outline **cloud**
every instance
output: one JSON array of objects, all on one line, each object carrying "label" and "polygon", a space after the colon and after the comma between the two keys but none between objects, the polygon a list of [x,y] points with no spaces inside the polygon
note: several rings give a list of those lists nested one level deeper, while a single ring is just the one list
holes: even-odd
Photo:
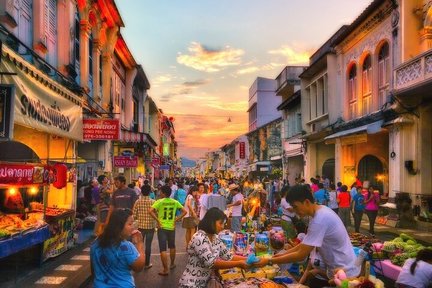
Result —
[{"label": "cloud", "polygon": [[239,75],[248,74],[250,74],[256,72],[260,70],[260,68],[256,66],[252,66],[248,67],[242,68],[238,70],[237,71],[236,73]]},{"label": "cloud", "polygon": [[201,79],[200,80],[192,81],[187,81],[183,83],[184,86],[191,87],[195,87],[204,85],[209,83],[210,82],[209,80]]},{"label": "cloud", "polygon": [[309,62],[309,58],[312,53],[312,49],[303,47],[305,45],[298,44],[295,44],[291,45],[285,45],[277,49],[268,51],[269,54],[278,55],[284,56],[286,58],[288,66],[289,65],[307,65]]},{"label": "cloud", "polygon": [[183,95],[188,95],[192,93],[198,87],[206,84],[210,82],[209,80],[201,79],[197,79],[199,80],[192,81],[188,81],[181,83],[183,84],[175,85],[169,92],[164,94],[160,97],[160,101],[162,102],[166,102],[170,101],[172,97]]},{"label": "cloud", "polygon": [[188,49],[190,53],[189,55],[179,54],[177,58],[177,62],[191,68],[195,69],[199,71],[210,72],[217,72],[231,66],[235,66],[240,65],[241,61],[241,57],[245,52],[241,49],[235,49],[227,46],[223,49],[212,49],[205,46],[201,44],[196,42],[192,42]]}]

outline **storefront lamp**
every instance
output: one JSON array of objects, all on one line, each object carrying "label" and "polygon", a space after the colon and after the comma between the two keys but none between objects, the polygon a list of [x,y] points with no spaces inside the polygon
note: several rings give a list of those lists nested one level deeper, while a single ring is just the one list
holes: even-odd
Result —
[{"label": "storefront lamp", "polygon": [[383,181],[384,179],[384,175],[380,174],[377,174],[376,178],[378,182],[379,181]]},{"label": "storefront lamp", "polygon": [[14,188],[10,188],[9,191],[8,190],[10,196],[12,196],[16,194],[16,189]]},{"label": "storefront lamp", "polygon": [[30,195],[36,195],[38,191],[36,187],[31,187],[29,190]]}]

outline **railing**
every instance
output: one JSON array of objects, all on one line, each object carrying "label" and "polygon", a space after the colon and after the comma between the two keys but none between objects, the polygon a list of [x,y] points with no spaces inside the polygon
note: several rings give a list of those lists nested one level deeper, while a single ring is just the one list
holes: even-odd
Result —
[{"label": "railing", "polygon": [[304,67],[300,67],[286,66],[282,71],[277,77],[276,80],[277,84],[276,91],[278,91],[287,85],[292,85],[292,86],[296,85],[300,85],[300,80],[298,76],[304,69]]},{"label": "railing", "polygon": [[404,63],[395,69],[394,76],[395,82],[394,80],[396,90],[405,89],[417,86],[419,84],[432,79],[432,49]]}]

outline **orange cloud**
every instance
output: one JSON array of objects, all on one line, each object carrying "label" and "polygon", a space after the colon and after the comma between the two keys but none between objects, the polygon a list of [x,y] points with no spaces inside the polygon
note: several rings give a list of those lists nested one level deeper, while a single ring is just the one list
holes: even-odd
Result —
[{"label": "orange cloud", "polygon": [[210,49],[197,42],[192,42],[188,49],[190,53],[189,55],[185,55],[181,54],[177,57],[177,62],[186,66],[200,71],[209,72],[217,72],[222,70],[227,67],[232,66],[238,66],[241,62],[241,57],[244,53],[244,51],[240,49],[235,49],[227,46],[223,49],[218,50],[216,49]]},{"label": "orange cloud", "polygon": [[309,58],[312,53],[312,49],[308,48],[305,48],[298,44],[293,44],[295,45],[285,45],[279,48],[274,50],[271,50],[267,53],[271,54],[284,56],[287,60],[287,64],[290,65],[307,65],[309,62]]}]

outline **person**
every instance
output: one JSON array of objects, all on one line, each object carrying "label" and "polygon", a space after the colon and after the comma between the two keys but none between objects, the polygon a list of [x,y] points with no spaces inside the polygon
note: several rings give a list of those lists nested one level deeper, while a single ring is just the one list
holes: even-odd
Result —
[{"label": "person", "polygon": [[[326,267],[328,272],[333,272],[338,268],[343,267],[348,277],[356,277],[360,274],[361,266],[356,264],[356,257],[348,234],[340,218],[329,208],[325,206],[316,204],[310,190],[305,185],[295,185],[289,191],[286,197],[287,200],[293,208],[295,213],[301,217],[310,216],[311,218],[306,234],[302,242],[287,251],[287,253],[280,255],[275,255],[269,259],[264,259],[262,265],[268,265],[284,263],[291,263],[304,260],[316,247],[320,254]],[[327,287],[329,282],[314,278],[308,284],[309,287]]]},{"label": "person", "polygon": [[189,190],[188,197],[187,195],[185,206],[187,212],[184,218],[183,217],[182,227],[186,229],[185,237],[186,243],[186,247],[187,247],[191,240],[193,235],[196,231],[197,223],[196,221],[199,220],[198,215],[198,206],[196,200],[198,194],[198,190],[199,190],[197,186],[191,186]]},{"label": "person", "polygon": [[179,288],[206,288],[211,275],[211,269],[226,269],[235,267],[239,267],[244,269],[248,268],[245,257],[234,255],[224,244],[217,234],[223,230],[227,218],[223,211],[215,207],[207,211],[204,217],[200,222],[198,226],[198,230],[193,236],[187,249],[188,257],[188,261],[185,269],[179,281]]},{"label": "person", "polygon": [[359,231],[365,207],[364,203],[365,201],[364,197],[362,193],[362,189],[363,188],[359,187],[356,194],[352,199],[351,207],[352,211],[352,213],[354,216],[354,222],[355,232],[359,234]]},{"label": "person", "polygon": [[328,193],[329,199],[327,204],[329,208],[333,210],[336,214],[338,214],[339,206],[337,201],[337,197],[338,193],[337,193],[335,185],[333,183],[329,185],[330,190]]},{"label": "person", "polygon": [[138,197],[134,190],[126,186],[126,179],[122,174],[114,178],[114,185],[116,186],[117,190],[113,192],[111,199],[110,208],[108,213],[107,220],[108,222],[110,216],[115,209],[126,209],[132,210],[133,207]]},{"label": "person", "polygon": [[[141,234],[137,231],[139,233],[134,233],[133,219],[132,212],[128,209],[118,209],[113,212],[106,227],[100,236],[94,242],[90,248],[90,256],[92,273],[94,277],[94,288],[107,287],[135,287],[134,279],[132,275],[131,270],[138,272],[142,270],[145,262],[144,257],[144,249]],[[130,237],[132,242],[128,241]]]},{"label": "person", "polygon": [[174,199],[178,201],[184,206],[186,201],[187,193],[184,189],[184,187],[183,183],[179,183],[178,185],[178,189],[174,192]]},{"label": "person", "polygon": [[202,220],[207,211],[208,195],[206,192],[206,187],[204,183],[199,183],[198,186],[198,196],[199,214],[199,219]]},{"label": "person", "polygon": [[234,183],[229,185],[229,189],[231,194],[233,194],[233,198],[232,203],[228,204],[227,207],[232,209],[231,212],[232,219],[231,220],[231,231],[234,232],[240,232],[241,230],[242,209],[243,205],[243,196],[240,192],[239,187],[237,184]]},{"label": "person", "polygon": [[135,203],[133,210],[133,215],[137,222],[138,230],[141,232],[143,240],[145,241],[145,269],[148,269],[152,267],[150,260],[151,250],[156,224],[155,220],[151,216],[149,211],[155,200],[151,199],[149,196],[151,189],[150,185],[143,185],[141,189],[142,196]]},{"label": "person", "polygon": [[316,250],[318,249],[313,249],[310,255],[310,258],[307,266],[300,280],[299,279],[299,284],[309,283],[307,282],[311,281],[315,278],[317,278],[324,281],[330,281],[327,277],[326,268],[324,264],[322,259],[317,251]]},{"label": "person", "polygon": [[314,193],[314,197],[317,204],[323,205],[327,205],[329,199],[328,194],[325,188],[323,183],[320,182],[317,184],[319,189]]},{"label": "person", "polygon": [[109,185],[109,181],[107,175],[99,175],[97,179],[99,186],[99,201],[96,206],[97,220],[95,227],[95,234],[100,235],[104,228],[107,218],[109,211],[109,207],[111,199],[111,189]]},{"label": "person", "polygon": [[288,203],[286,199],[286,195],[289,189],[286,185],[285,187],[282,188],[282,193],[280,202],[280,206],[282,210],[281,222],[281,226],[287,239],[291,239],[296,238],[297,234],[293,221],[294,218],[297,217],[292,206]]},{"label": "person", "polygon": [[[168,266],[167,243],[170,250],[170,269],[174,269],[176,267],[175,262],[176,251],[175,240],[175,223],[181,220],[185,216],[187,212],[181,204],[176,200],[170,198],[172,191],[169,185],[165,185],[161,187],[162,197],[153,204],[150,209],[150,215],[157,221],[157,233],[160,251],[160,255],[163,267],[163,271],[159,272],[159,275],[163,276],[167,276],[169,271]],[[181,208],[181,214],[176,217],[176,211]]]},{"label": "person", "polygon": [[149,184],[149,179],[148,181],[147,179],[143,181],[143,186],[141,187],[141,191],[144,186],[146,187],[145,190],[150,190],[149,197],[154,200],[155,200],[156,197],[154,191],[153,187]]},{"label": "person", "polygon": [[432,287],[432,249],[426,248],[419,251],[416,258],[411,258],[406,260],[398,277],[396,281],[396,288],[425,288]]},{"label": "person", "polygon": [[360,188],[361,191],[362,187],[360,187],[362,186],[358,187],[356,182],[354,182],[351,186],[350,194],[351,196],[351,200],[357,193],[358,188]]},{"label": "person", "polygon": [[365,206],[365,210],[364,210],[369,220],[369,232],[372,236],[373,235],[375,234],[374,229],[375,221],[378,214],[380,198],[379,193],[375,193],[374,188],[373,186],[369,186],[368,191],[366,194],[365,201],[364,200]]},{"label": "person", "polygon": [[342,185],[341,190],[337,197],[338,206],[339,206],[338,214],[346,228],[351,224],[350,217],[351,197],[347,190],[349,189],[346,185]]}]

